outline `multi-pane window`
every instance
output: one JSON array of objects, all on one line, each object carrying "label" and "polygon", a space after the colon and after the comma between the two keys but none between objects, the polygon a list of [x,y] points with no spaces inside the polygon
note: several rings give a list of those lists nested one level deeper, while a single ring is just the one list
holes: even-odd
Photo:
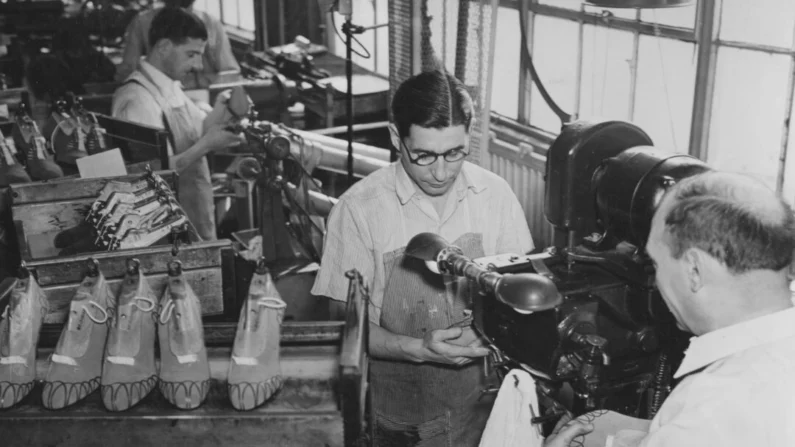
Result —
[{"label": "multi-pane window", "polygon": [[[658,148],[697,155],[717,169],[742,172],[756,176],[780,191],[791,202],[795,202],[795,151],[795,134],[788,125],[792,112],[793,85],[795,81],[795,0],[767,0],[751,2],[736,0],[700,0],[684,7],[661,9],[606,9],[585,5],[583,0],[527,0],[528,45],[539,76],[552,97],[563,110],[580,118],[606,118],[632,121],[648,133]],[[522,40],[517,25],[512,30],[508,22],[518,23],[522,0],[501,0],[496,52],[500,55],[499,69],[494,72],[492,111],[548,132],[557,133],[561,123],[543,100],[529,75],[520,77],[522,69],[519,54],[510,57],[502,55],[511,51],[521,51],[516,44]],[[526,82],[511,91],[504,83],[521,77]],[[710,51],[698,51],[698,41]],[[702,31],[712,28],[712,37]]]}]

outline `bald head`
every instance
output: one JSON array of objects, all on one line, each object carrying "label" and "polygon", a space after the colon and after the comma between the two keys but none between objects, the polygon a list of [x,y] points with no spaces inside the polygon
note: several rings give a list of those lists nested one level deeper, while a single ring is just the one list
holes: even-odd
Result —
[{"label": "bald head", "polygon": [[791,208],[763,183],[744,175],[713,171],[685,179],[673,187],[666,195],[655,218],[664,225],[665,239],[673,257],[679,259],[689,248],[697,248],[707,253],[723,264],[735,275],[752,270],[769,270],[778,271],[790,265],[795,247],[795,219]]}]

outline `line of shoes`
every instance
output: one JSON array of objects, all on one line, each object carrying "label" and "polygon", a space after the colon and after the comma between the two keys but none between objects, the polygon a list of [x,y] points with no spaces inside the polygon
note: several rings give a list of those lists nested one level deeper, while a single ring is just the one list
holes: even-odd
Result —
[{"label": "line of shoes", "polygon": [[170,236],[174,244],[178,239],[188,243],[188,220],[168,184],[164,179],[147,168],[147,173],[136,179],[130,180],[112,180],[106,183],[88,210],[86,217],[78,226],[63,230],[54,237],[54,246],[60,250],[58,255],[69,256],[81,253],[145,247],[150,246]]},{"label": "line of shoes", "polygon": [[[113,295],[96,259],[90,259],[87,272],[70,303],[68,317],[55,349],[50,357],[42,391],[43,407],[55,410],[74,405],[99,389],[105,409],[115,412],[128,410],[143,400],[157,385],[164,398],[177,408],[185,410],[196,409],[206,400],[210,387],[210,368],[205,345],[199,300],[184,276],[180,261],[169,262],[167,284],[159,302],[143,273],[137,259],[128,259],[125,274],[118,294]],[[250,284],[249,295],[241,311],[228,372],[228,394],[232,406],[239,410],[251,410],[266,403],[283,385],[280,362],[280,331],[286,303],[282,300],[264,264],[261,262]],[[50,310],[47,297],[30,271],[23,267],[11,292],[10,301],[0,320],[0,409],[8,409],[18,404],[33,390],[36,379],[37,344],[42,323]],[[159,345],[159,368],[155,358],[155,343]]]},{"label": "line of shoes", "polygon": [[7,137],[0,133],[0,186],[7,186],[14,183],[27,183],[38,180],[46,180],[63,177],[65,168],[72,173],[76,173],[76,159],[106,150],[105,130],[98,122],[94,114],[85,110],[78,98],[74,98],[71,106],[64,100],[59,100],[54,104],[52,113],[42,130],[32,118],[24,102],[20,103],[15,116],[11,136]]}]

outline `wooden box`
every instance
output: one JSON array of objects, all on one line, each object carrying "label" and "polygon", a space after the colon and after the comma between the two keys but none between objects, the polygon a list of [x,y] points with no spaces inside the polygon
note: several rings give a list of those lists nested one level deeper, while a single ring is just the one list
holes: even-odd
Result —
[{"label": "wooden box", "polygon": [[[179,245],[176,257],[173,253],[174,245],[168,243],[142,248],[84,253],[61,257],[54,243],[55,236],[65,230],[79,226],[104,185],[109,181],[139,178],[140,174],[123,177],[92,179],[61,179],[52,181],[12,185],[9,189],[11,211],[22,261],[34,271],[52,306],[45,318],[46,323],[64,322],[71,298],[86,272],[88,259],[94,258],[99,261],[101,271],[109,281],[112,291],[116,293],[123,277],[127,259],[138,258],[142,270],[159,297],[165,289],[168,263],[174,258],[181,261],[185,275],[202,304],[203,316],[220,315],[235,308],[236,292],[232,246],[229,240],[199,242],[196,234],[192,232],[191,243]],[[177,175],[169,170],[158,173],[170,185],[176,194]]]}]

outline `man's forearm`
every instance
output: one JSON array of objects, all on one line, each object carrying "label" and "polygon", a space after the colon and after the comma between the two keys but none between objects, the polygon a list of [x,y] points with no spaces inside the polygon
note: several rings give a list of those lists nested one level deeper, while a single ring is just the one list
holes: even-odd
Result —
[{"label": "man's forearm", "polygon": [[169,159],[169,169],[175,170],[180,173],[206,155],[210,150],[200,139],[199,141],[182,153],[173,155]]},{"label": "man's forearm", "polygon": [[420,363],[424,362],[422,340],[408,336],[395,334],[385,329],[380,326],[370,322],[369,345],[369,352],[372,357],[393,360],[400,360]]}]

